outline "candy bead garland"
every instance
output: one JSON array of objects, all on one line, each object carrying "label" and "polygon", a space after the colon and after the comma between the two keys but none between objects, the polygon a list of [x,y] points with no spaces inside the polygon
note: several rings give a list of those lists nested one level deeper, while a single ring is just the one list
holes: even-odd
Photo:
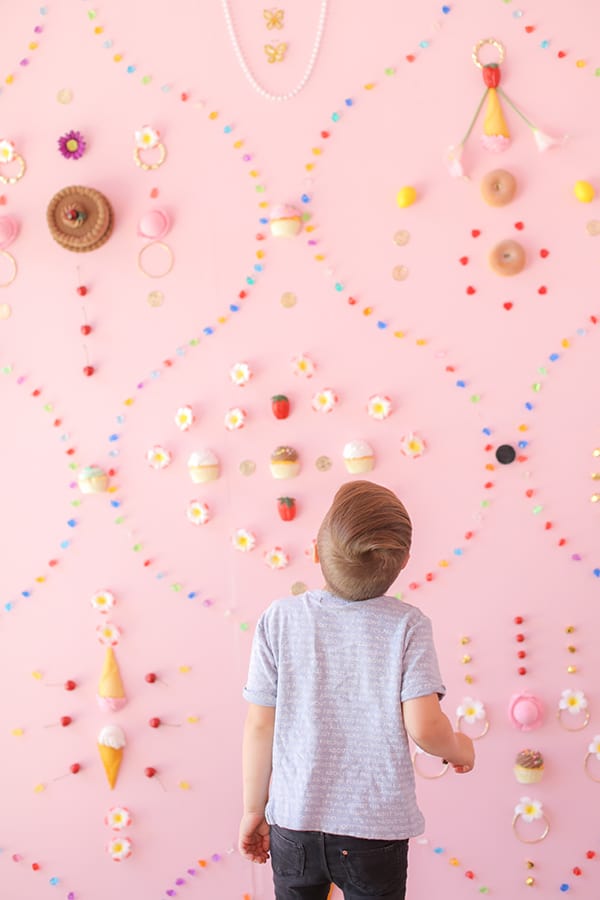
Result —
[{"label": "candy bead garland", "polygon": [[[34,860],[30,864],[26,862],[26,856],[21,852],[12,851],[14,852],[6,851],[10,853],[10,857],[13,862],[17,864],[25,863],[30,867],[33,873],[43,872],[44,868],[43,864]],[[63,880],[60,876],[52,875],[48,878],[47,882],[51,887],[55,887],[61,885]],[[78,896],[74,890],[70,890],[64,895],[60,895],[67,900],[77,900]]]},{"label": "candy bead garland", "polygon": [[[435,843],[425,835],[414,839],[416,844],[425,848],[431,848],[436,858],[447,859],[447,852],[444,846]],[[484,884],[479,884],[477,874],[471,869],[465,869],[463,872],[464,877],[473,883],[480,895],[486,895],[491,893],[491,888]],[[459,859],[454,856],[448,857],[448,863],[450,867],[458,871],[463,868]]]},{"label": "candy bead garland", "polygon": [[[75,449],[71,443],[71,435],[67,432],[61,432],[63,424],[62,419],[58,417],[53,402],[46,402],[43,388],[37,387],[27,392],[31,398],[43,404],[43,409],[52,419],[52,427],[59,430],[59,440],[66,445],[65,454],[68,458],[69,478],[69,489],[76,491],[77,487],[74,473],[79,467],[79,463],[75,459]],[[53,557],[48,561],[46,569],[32,579],[32,583],[25,585],[19,594],[10,599],[0,599],[1,607],[7,613],[11,611],[21,599],[29,599],[34,593],[37,587],[46,583],[51,570],[60,563],[60,557]],[[72,531],[78,527],[78,521],[72,513],[67,520],[66,525],[68,530],[59,543],[60,551],[66,551],[72,544]],[[0,365],[0,376],[14,377],[16,386],[29,388],[30,376],[22,375],[16,375],[11,365]],[[78,491],[75,499],[70,501],[70,505],[76,509],[83,502]]]},{"label": "candy bead garland", "polygon": [[[44,30],[44,25],[43,23],[50,9],[46,6],[42,6],[38,9],[41,20],[34,26],[33,30],[34,38],[30,40],[27,46],[27,50],[32,53],[36,51],[39,47],[40,36]],[[5,86],[12,86],[18,80],[18,76],[14,73],[18,70],[15,65],[12,70],[1,79],[0,86],[0,96],[4,91]],[[29,66],[31,61],[27,54],[19,60],[18,65],[22,70]]]}]

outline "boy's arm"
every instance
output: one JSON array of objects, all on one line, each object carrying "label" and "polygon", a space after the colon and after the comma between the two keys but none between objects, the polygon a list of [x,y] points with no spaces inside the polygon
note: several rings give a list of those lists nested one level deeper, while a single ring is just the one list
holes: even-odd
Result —
[{"label": "boy's arm", "polygon": [[402,705],[405,726],[409,735],[418,746],[427,753],[444,758],[460,773],[469,772],[474,766],[474,752],[472,740],[466,735],[454,731],[450,722],[441,709],[437,694],[431,694],[426,696],[404,701]]},{"label": "boy's arm", "polygon": [[243,800],[244,812],[240,826],[239,847],[242,856],[252,861],[262,863],[266,862],[270,845],[269,828],[265,820],[265,808],[267,803],[272,767],[272,754],[275,714],[275,707],[267,707],[250,704],[246,719],[243,740]]}]

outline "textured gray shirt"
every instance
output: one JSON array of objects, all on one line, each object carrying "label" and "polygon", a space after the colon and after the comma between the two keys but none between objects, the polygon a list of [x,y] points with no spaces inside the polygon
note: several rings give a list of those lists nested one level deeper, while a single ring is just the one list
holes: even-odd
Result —
[{"label": "textured gray shirt", "polygon": [[276,707],[273,752],[273,770],[266,816],[269,823],[296,830],[310,830],[375,839],[402,839],[422,833],[425,821],[416,803],[414,775],[402,713],[401,702],[435,693],[441,697],[446,692],[441,680],[429,619],[415,607],[388,596],[351,602],[324,591],[311,591],[275,602],[260,616],[255,633],[244,699],[254,704]]}]

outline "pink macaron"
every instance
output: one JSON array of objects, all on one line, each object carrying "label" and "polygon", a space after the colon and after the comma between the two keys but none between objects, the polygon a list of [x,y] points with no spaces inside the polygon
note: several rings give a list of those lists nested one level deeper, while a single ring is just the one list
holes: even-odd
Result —
[{"label": "pink macaron", "polygon": [[140,219],[138,223],[138,234],[143,237],[153,240],[159,240],[166,235],[170,228],[171,224],[170,218],[167,212],[163,209],[154,209],[145,213]]},{"label": "pink macaron", "polygon": [[11,216],[8,215],[4,216],[0,216],[0,249],[5,250],[15,239],[18,233],[18,222]]}]

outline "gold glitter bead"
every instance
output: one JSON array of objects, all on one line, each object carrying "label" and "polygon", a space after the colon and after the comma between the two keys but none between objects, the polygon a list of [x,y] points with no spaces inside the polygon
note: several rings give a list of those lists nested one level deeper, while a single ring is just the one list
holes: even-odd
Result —
[{"label": "gold glitter bead", "polygon": [[292,292],[286,292],[282,294],[280,301],[282,307],[287,308],[291,308],[296,305],[297,299],[296,295]]},{"label": "gold glitter bead", "polygon": [[591,474],[591,479],[594,480],[600,480],[600,472],[596,472]]},{"label": "gold glitter bead", "polygon": [[410,233],[405,230],[399,230],[394,234],[393,239],[394,244],[398,246],[405,246],[409,242],[410,238]]},{"label": "gold glitter bead", "polygon": [[534,862],[530,860],[527,860],[526,863],[527,868],[530,869],[534,868],[535,866]]},{"label": "gold glitter bead", "polygon": [[468,654],[464,654],[462,658],[462,662],[463,664],[467,664],[471,662],[472,661],[472,657]]},{"label": "gold glitter bead", "polygon": [[393,268],[392,273],[392,278],[397,281],[402,281],[407,279],[409,273],[407,267],[403,265],[398,265]]},{"label": "gold glitter bead", "polygon": [[242,475],[246,476],[250,476],[255,472],[256,468],[256,463],[251,460],[243,460],[239,465],[239,470]]},{"label": "gold glitter bead", "polygon": [[593,457],[600,457],[600,448],[595,448],[592,453]]},{"label": "gold glitter bead", "polygon": [[332,461],[329,457],[325,456],[319,456],[315,462],[315,465],[318,471],[324,472],[329,470],[332,465]]},{"label": "gold glitter bead", "polygon": [[535,884],[535,880],[533,877],[529,876],[525,881],[525,884],[528,886],[532,886]]},{"label": "gold glitter bead", "polygon": [[474,679],[473,680],[473,676],[469,675],[469,674],[465,676],[464,681],[468,684],[472,684]]},{"label": "gold glitter bead", "polygon": [[575,630],[574,626],[570,625],[565,628],[565,633],[569,634],[574,632]]},{"label": "gold glitter bead", "polygon": [[465,645],[470,643],[470,639],[468,636],[465,636],[461,637],[460,641],[462,645]]},{"label": "gold glitter bead", "polygon": [[570,644],[567,648],[568,652],[573,653],[575,653],[577,649],[575,646],[571,645]]},{"label": "gold glitter bead", "polygon": [[576,673],[577,671],[577,667],[573,665],[571,665],[567,667],[567,672],[570,674]]},{"label": "gold glitter bead", "polygon": [[596,503],[600,501],[600,494],[596,493],[595,493],[591,495],[590,499],[592,503]]},{"label": "gold glitter bead", "polygon": [[160,290],[156,290],[149,293],[147,299],[148,304],[152,307],[157,307],[161,306],[164,302],[164,295]]}]

